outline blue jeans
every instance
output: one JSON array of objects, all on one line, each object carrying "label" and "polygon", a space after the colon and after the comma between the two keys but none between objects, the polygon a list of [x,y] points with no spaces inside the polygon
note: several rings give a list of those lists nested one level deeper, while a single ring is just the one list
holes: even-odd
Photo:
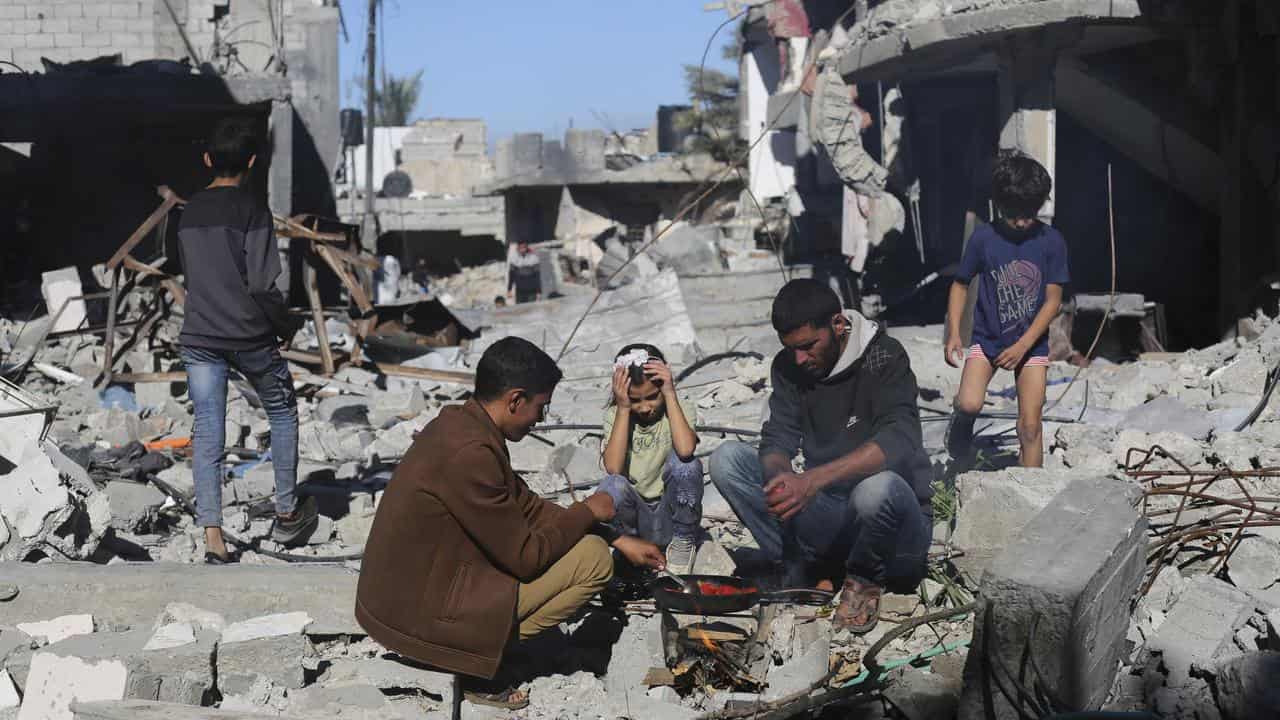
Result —
[{"label": "blue jeans", "polygon": [[615,517],[608,525],[613,532],[623,535],[636,536],[660,546],[666,546],[674,536],[696,539],[702,515],[701,503],[704,489],[702,462],[696,458],[688,462],[681,461],[673,450],[663,467],[664,493],[657,501],[650,502],[641,497],[625,476],[609,474],[600,482],[598,490],[611,495],[615,506]]},{"label": "blue jeans", "polygon": [[224,453],[227,382],[230,369],[235,369],[248,380],[258,395],[270,423],[271,451],[276,490],[275,504],[278,514],[294,512],[298,449],[298,413],[292,378],[286,363],[274,346],[244,351],[219,350],[181,346],[180,355],[186,367],[190,397],[194,406],[193,471],[196,498],[197,524],[201,527],[220,527],[222,523],[222,458]]},{"label": "blue jeans", "polygon": [[767,510],[764,491],[763,468],[756,449],[739,442],[726,442],[712,454],[710,462],[712,482],[754,537],[767,558],[784,566],[790,582],[808,581],[803,574],[814,565],[843,557],[847,572],[861,581],[904,592],[915,588],[926,574],[928,550],[932,539],[932,526],[906,479],[891,471],[880,472],[856,483],[850,488],[829,489],[817,494],[799,514],[785,524]]}]

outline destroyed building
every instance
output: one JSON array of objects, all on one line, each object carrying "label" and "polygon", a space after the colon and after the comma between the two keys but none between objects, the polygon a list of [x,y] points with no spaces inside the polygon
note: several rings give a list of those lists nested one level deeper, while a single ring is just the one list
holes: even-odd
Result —
[{"label": "destroyed building", "polygon": [[[0,60],[6,61],[0,79],[0,183],[8,190],[0,204],[0,263],[9,292],[25,285],[29,297],[38,297],[40,273],[73,264],[87,283],[91,266],[106,259],[157,204],[157,186],[165,185],[182,198],[204,186],[200,155],[206,134],[218,118],[233,112],[254,117],[272,142],[254,178],[276,214],[336,215],[331,177],[340,147],[338,116],[338,6],[331,0],[299,0],[281,4],[227,0],[212,2],[173,0],[63,2],[34,0],[6,4],[0,16]],[[154,255],[173,257],[176,223],[170,224]]]},{"label": "destroyed building", "polygon": [[[617,587],[532,646],[527,719],[839,717],[891,720],[1087,717],[1098,711],[1190,720],[1280,717],[1274,686],[1280,649],[1280,323],[1250,287],[1273,271],[1275,184],[1258,183],[1258,165],[1274,164],[1275,9],[1260,0],[1205,4],[1164,0],[933,0],[730,3],[743,17],[744,139],[753,145],[741,185],[732,167],[672,150],[680,141],[576,130],[562,144],[529,134],[500,144],[488,177],[473,121],[423,121],[405,133],[398,162],[421,196],[377,198],[383,241],[397,231],[399,208],[428,215],[461,197],[504,203],[475,242],[532,241],[562,297],[494,308],[507,280],[501,260],[432,279],[429,295],[401,304],[376,304],[367,272],[378,262],[346,226],[308,217],[297,162],[286,186],[275,160],[258,178],[275,204],[277,234],[314,256],[298,281],[310,292],[319,270],[342,290],[294,298],[308,321],[286,350],[300,411],[300,492],[318,497],[322,519],[305,547],[287,551],[272,541],[264,501],[274,491],[267,418],[248,384],[230,385],[223,501],[227,539],[243,552],[239,566],[201,567],[203,535],[192,519],[191,402],[176,348],[181,279],[139,261],[161,256],[164,222],[180,199],[154,192],[195,178],[187,161],[124,167],[120,187],[139,187],[139,202],[59,215],[79,228],[85,260],[122,278],[109,310],[63,302],[107,277],[96,271],[45,276],[46,306],[0,320],[0,719],[45,720],[508,717],[462,699],[458,678],[408,665],[367,637],[351,613],[362,549],[391,474],[423,425],[469,397],[480,352],[506,334],[524,337],[555,357],[565,373],[546,418],[509,456],[534,493],[565,506],[600,482],[601,423],[613,353],[626,342],[651,341],[667,351],[680,395],[698,407],[699,456],[732,439],[754,442],[768,407],[771,357],[781,348],[768,316],[772,298],[788,278],[830,273],[821,255],[851,249],[863,263],[862,295],[881,297],[885,331],[904,346],[916,378],[921,429],[936,474],[930,572],[915,594],[885,594],[873,633],[832,632],[829,602],[771,602],[745,612],[674,611],[637,588]],[[961,374],[943,362],[940,288],[971,224],[991,219],[980,177],[998,147],[1019,147],[1052,168],[1058,191],[1043,212],[1068,234],[1078,306],[1108,326],[1165,310],[1169,347],[1195,350],[1140,353],[1077,341],[1088,366],[1049,365],[1044,468],[1012,468],[1017,405],[1012,376],[999,374],[987,394],[972,462],[950,459],[943,438]],[[197,142],[179,120],[244,105],[198,100],[208,86],[288,88],[288,95],[241,96],[274,132],[276,111],[308,123],[295,57],[286,73],[93,76],[3,73],[4,143],[2,172],[91,172],[52,153],[102,140],[86,130],[60,136],[24,98],[66,86],[96,97],[142,86],[156,113],[118,103],[104,116],[139,148],[160,122],[159,144]],[[758,580],[758,546],[714,486],[707,486],[696,572]],[[173,31],[166,44],[121,54],[123,63],[204,49],[198,18]],[[323,15],[315,33],[333,40],[336,8],[295,2],[282,17]],[[87,206],[124,190],[77,185],[79,195],[46,197]],[[67,262],[65,246],[18,245],[21,256]],[[1112,294],[1107,210],[1114,207],[1118,274]],[[334,203],[346,221],[362,220],[359,201]],[[43,278],[25,266],[12,273],[36,288]],[[804,77],[815,59],[823,68],[806,95]],[[29,241],[34,214],[12,218]],[[156,29],[179,2],[157,3]],[[790,236],[775,249],[763,227]]]},{"label": "destroyed building", "polygon": [[[1053,175],[1055,192],[1041,214],[1063,232],[1072,248],[1074,292],[1106,293],[1111,286],[1109,210],[1114,219],[1117,285],[1162,306],[1171,349],[1213,343],[1256,307],[1275,312],[1276,234],[1276,90],[1275,3],[1248,0],[1208,4],[1173,0],[1024,0],[894,0],[863,2],[781,0],[773,3],[727,3],[731,12],[744,11],[742,135],[751,141],[768,128],[768,137],[751,154],[751,187],[761,199],[787,199],[800,245],[850,257],[869,290],[888,302],[890,316],[935,322],[950,272],[974,223],[991,220],[985,181],[996,149],[1019,149],[1040,161]],[[908,296],[920,281],[929,284],[913,303]]]},{"label": "destroyed building", "polygon": [[[493,179],[494,165],[488,154],[487,125],[480,119],[430,118],[406,127],[374,127],[374,150],[375,212],[379,220],[379,235],[375,242],[378,256],[394,255],[406,272],[423,260],[432,274],[447,275],[456,272],[459,266],[470,266],[504,258],[506,233],[502,197],[476,193]],[[361,225],[364,213],[365,148],[349,148],[350,160],[345,164],[338,185],[340,217],[346,222]],[[357,143],[362,146],[365,139],[361,135]]]}]

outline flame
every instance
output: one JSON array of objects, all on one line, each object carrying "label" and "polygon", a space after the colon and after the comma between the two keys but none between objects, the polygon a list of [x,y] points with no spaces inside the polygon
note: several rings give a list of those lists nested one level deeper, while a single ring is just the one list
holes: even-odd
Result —
[{"label": "flame", "polygon": [[718,653],[719,649],[718,646],[705,631],[699,628],[689,628],[691,639],[699,640],[708,651],[712,653]]}]

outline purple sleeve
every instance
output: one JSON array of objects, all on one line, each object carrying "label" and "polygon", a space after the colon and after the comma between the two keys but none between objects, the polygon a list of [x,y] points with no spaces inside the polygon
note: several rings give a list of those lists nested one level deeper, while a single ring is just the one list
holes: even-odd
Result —
[{"label": "purple sleeve", "polygon": [[981,272],[982,249],[984,233],[981,227],[971,235],[962,255],[961,261],[955,279],[963,284],[967,284],[977,275]]},{"label": "purple sleeve", "polygon": [[1048,247],[1047,260],[1045,271],[1046,284],[1065,285],[1070,282],[1070,276],[1067,251],[1065,240],[1060,233],[1054,232]]}]

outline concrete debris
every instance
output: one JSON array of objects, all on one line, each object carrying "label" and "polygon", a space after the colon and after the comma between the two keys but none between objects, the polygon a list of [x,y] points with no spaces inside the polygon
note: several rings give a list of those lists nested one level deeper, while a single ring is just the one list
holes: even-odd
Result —
[{"label": "concrete debris", "polygon": [[1154,637],[1147,642],[1147,650],[1159,656],[1159,663],[1148,663],[1147,673],[1163,674],[1162,684],[1173,689],[1199,685],[1201,671],[1212,668],[1216,660],[1233,646],[1234,631],[1246,623],[1254,610],[1254,602],[1247,594],[1215,578],[1202,576],[1190,580]]},{"label": "concrete debris", "polygon": [[15,598],[19,594],[20,590],[17,585],[7,584],[0,584],[0,602],[6,602]]},{"label": "concrete debris", "polygon": [[73,636],[93,633],[95,628],[93,616],[88,614],[63,616],[40,622],[18,623],[15,628],[43,644],[52,644]]},{"label": "concrete debris", "polygon": [[549,456],[545,472],[553,481],[558,490],[563,490],[571,484],[576,488],[583,488],[595,485],[604,475],[599,447],[594,450],[576,444],[557,446]]},{"label": "concrete debris", "polygon": [[1081,474],[1075,471],[1056,471],[1041,469],[1010,468],[995,472],[973,472],[960,475],[956,478],[959,511],[951,543],[965,554],[953,560],[959,568],[977,580],[988,565],[1059,492]]},{"label": "concrete debris", "polygon": [[1280,717],[1280,687],[1275,680],[1280,676],[1280,652],[1255,652],[1238,657],[1217,666],[1214,687],[1218,704],[1225,720],[1245,720],[1253,718]]},{"label": "concrete debris", "polygon": [[227,625],[221,632],[221,642],[225,644],[290,635],[299,635],[314,621],[306,612],[292,612],[257,617]]},{"label": "concrete debris", "polygon": [[1228,573],[1231,581],[1235,586],[1248,592],[1263,591],[1273,587],[1280,579],[1280,545],[1266,538],[1257,536],[1242,538],[1232,553],[1228,565]]},{"label": "concrete debris", "polygon": [[[965,687],[959,718],[981,718],[985,715],[981,675],[999,671],[999,664],[987,665],[984,656],[998,657],[1005,668],[1019,667],[1023,648],[1034,629],[1035,636],[1030,648],[1048,686],[1047,690],[1073,708],[1098,708],[1112,686],[1116,668],[1124,652],[1124,633],[1129,623],[1126,608],[1144,573],[1147,519],[1135,510],[1141,494],[1132,483],[1102,478],[1075,479],[1018,533],[994,559],[983,576],[979,592],[985,603],[985,612],[995,613],[990,624],[977,624],[973,644],[983,652],[970,654],[964,670]],[[1002,696],[994,700],[997,718],[1017,718],[1021,713]],[[995,637],[984,632],[989,626]]]},{"label": "concrete debris", "polygon": [[18,707],[21,700],[18,694],[12,678],[6,670],[0,669],[0,710],[6,710]]},{"label": "concrete debris", "polygon": [[315,655],[309,639],[297,633],[289,635],[279,635],[239,641],[223,641],[218,645],[217,660],[218,686],[224,695],[251,696],[260,692],[264,686],[288,690],[301,688],[305,685],[304,659]]},{"label": "concrete debris", "polygon": [[960,690],[959,681],[907,666],[890,672],[884,692],[884,698],[908,720],[928,720],[954,717],[958,705]]},{"label": "concrete debris", "polygon": [[108,501],[112,527],[128,532],[146,531],[151,527],[161,506],[165,504],[168,497],[151,485],[128,481],[113,481],[106,484],[104,491]]},{"label": "concrete debris", "polygon": [[160,626],[143,647],[144,650],[158,650],[179,647],[196,642],[195,629],[190,623],[174,623]]},{"label": "concrete debris", "polygon": [[99,700],[121,700],[124,696],[128,672],[123,662],[110,659],[88,662],[76,657],[61,657],[48,653],[38,653],[32,660],[25,684],[22,705],[17,716],[18,720],[74,720],[71,704]]}]

